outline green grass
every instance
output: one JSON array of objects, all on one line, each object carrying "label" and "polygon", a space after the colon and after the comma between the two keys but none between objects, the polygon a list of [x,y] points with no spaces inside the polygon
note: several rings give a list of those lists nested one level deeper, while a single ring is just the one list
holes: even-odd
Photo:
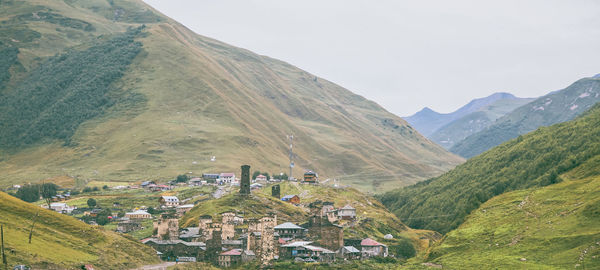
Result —
[{"label": "green grass", "polygon": [[157,262],[154,251],[136,241],[121,237],[116,234],[97,227],[90,226],[71,217],[46,210],[41,210],[35,227],[31,245],[27,240],[32,218],[40,208],[34,205],[23,202],[4,193],[0,193],[0,224],[4,226],[6,253],[9,265],[26,264],[40,269],[57,268],[75,268],[87,263],[92,264],[101,269],[130,268],[144,264]]},{"label": "green grass", "polygon": [[[561,183],[545,187],[510,192],[491,199],[470,215],[465,223],[445,236],[443,242],[431,251],[430,260],[443,265],[445,269],[480,269],[484,268],[509,269],[600,269],[600,186],[600,176],[583,179],[566,180]],[[523,257],[527,261],[519,261]]]},{"label": "green grass", "polygon": [[495,196],[510,191],[553,184],[561,181],[560,175],[583,166],[588,166],[582,172],[597,172],[593,161],[597,161],[600,153],[600,103],[576,120],[540,129],[503,144],[473,158],[442,176],[385,194],[379,198],[410,227],[430,229],[445,233],[459,226],[470,212],[478,208],[482,203]]}]

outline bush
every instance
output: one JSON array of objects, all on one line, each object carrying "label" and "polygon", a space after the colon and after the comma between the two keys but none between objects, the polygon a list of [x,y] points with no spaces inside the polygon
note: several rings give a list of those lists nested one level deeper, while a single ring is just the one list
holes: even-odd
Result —
[{"label": "bush", "polygon": [[95,199],[91,198],[90,197],[87,201],[87,203],[88,207],[93,208],[97,205],[97,203]]}]

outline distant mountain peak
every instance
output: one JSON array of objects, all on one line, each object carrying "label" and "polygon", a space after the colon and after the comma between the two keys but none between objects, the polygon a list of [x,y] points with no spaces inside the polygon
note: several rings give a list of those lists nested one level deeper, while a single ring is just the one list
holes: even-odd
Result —
[{"label": "distant mountain peak", "polygon": [[597,79],[600,79],[600,73],[595,75],[591,78]]},{"label": "distant mountain peak", "polygon": [[501,99],[514,99],[518,98],[508,92],[497,92],[485,97],[474,99],[454,112],[448,113],[438,113],[428,107],[423,108],[423,109],[411,116],[405,117],[403,118],[422,134],[428,137],[441,127],[466,115],[476,111]]}]

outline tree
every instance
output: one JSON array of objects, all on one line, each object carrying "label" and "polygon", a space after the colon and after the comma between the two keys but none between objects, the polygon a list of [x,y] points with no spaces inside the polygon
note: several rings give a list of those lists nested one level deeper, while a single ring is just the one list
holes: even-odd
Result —
[{"label": "tree", "polygon": [[23,185],[16,193],[16,197],[24,201],[29,202],[34,202],[38,200],[39,200],[40,196],[39,192],[40,188],[36,185]]},{"label": "tree", "polygon": [[125,212],[123,211],[119,211],[117,215],[120,219],[121,218],[125,216]]},{"label": "tree", "polygon": [[104,190],[106,190],[110,188],[106,185],[105,185],[101,188]]},{"label": "tree", "polygon": [[257,176],[261,174],[261,172],[259,171],[254,171],[253,176],[252,174],[252,179],[256,179]]},{"label": "tree", "polygon": [[188,181],[189,179],[187,175],[183,174],[182,175],[178,175],[176,179],[176,182],[179,183],[184,183]]},{"label": "tree", "polygon": [[91,208],[95,207],[97,205],[97,201],[95,199],[91,198],[90,197],[87,201],[87,205]]},{"label": "tree", "polygon": [[100,225],[105,225],[109,223],[110,221],[109,216],[113,215],[109,209],[103,209],[97,216],[96,218],[96,222]]},{"label": "tree", "polygon": [[86,188],[83,188],[82,192],[85,193],[91,192],[93,190],[89,187],[84,187]]},{"label": "tree", "polygon": [[98,187],[94,187],[93,186],[92,191],[99,191],[99,188]]}]

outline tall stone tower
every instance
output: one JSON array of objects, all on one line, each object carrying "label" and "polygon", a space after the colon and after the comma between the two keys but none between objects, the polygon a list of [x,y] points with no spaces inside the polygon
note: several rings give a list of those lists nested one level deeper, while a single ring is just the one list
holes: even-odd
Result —
[{"label": "tall stone tower", "polygon": [[278,184],[273,186],[272,187],[272,197],[274,197],[280,199],[280,185]]},{"label": "tall stone tower", "polygon": [[250,195],[250,166],[248,165],[242,165],[241,168],[242,170],[240,188],[240,194],[243,195]]}]

